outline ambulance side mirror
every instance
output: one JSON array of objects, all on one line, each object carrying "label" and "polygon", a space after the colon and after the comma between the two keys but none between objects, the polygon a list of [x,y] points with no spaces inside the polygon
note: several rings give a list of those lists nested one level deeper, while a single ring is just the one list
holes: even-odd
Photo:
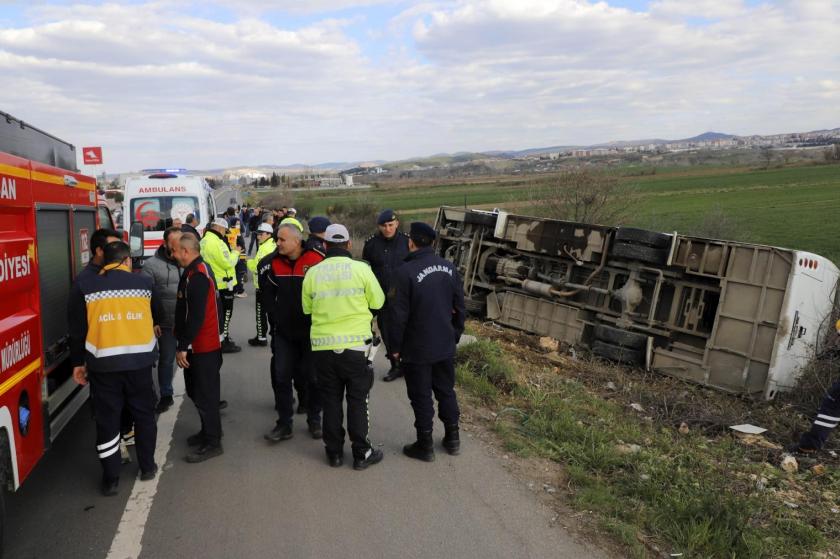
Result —
[{"label": "ambulance side mirror", "polygon": [[140,222],[135,222],[131,224],[129,235],[129,244],[132,258],[142,258],[144,255],[144,225]]}]

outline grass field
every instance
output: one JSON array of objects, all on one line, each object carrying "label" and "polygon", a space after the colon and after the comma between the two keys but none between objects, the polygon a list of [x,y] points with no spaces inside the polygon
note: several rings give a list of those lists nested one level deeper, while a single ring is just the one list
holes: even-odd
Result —
[{"label": "grass field", "polygon": [[[729,167],[698,167],[657,170],[656,175],[626,176],[621,179],[637,188],[638,200],[631,217],[626,224],[665,231],[697,232],[708,213],[715,212],[724,215],[732,225],[733,239],[811,251],[840,262],[840,165],[824,165],[775,168],[764,170]],[[491,208],[498,207],[526,215],[532,213],[536,202],[545,192],[545,177],[501,177],[482,182],[437,184],[433,183],[394,184],[347,192],[330,191],[294,194],[295,204],[311,207],[315,213],[325,213],[329,206],[339,203],[347,204],[362,198],[374,200],[379,208],[391,207],[401,213],[404,221],[415,219],[433,220],[438,206],[448,205]],[[632,175],[634,169],[625,169],[625,174]]]}]

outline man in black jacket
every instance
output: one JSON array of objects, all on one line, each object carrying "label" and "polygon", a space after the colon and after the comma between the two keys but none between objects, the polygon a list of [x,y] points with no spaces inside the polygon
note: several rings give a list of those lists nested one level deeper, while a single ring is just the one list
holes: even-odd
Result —
[{"label": "man in black jacket", "polygon": [[220,335],[223,318],[212,270],[201,258],[199,241],[190,234],[181,236],[174,248],[173,255],[183,269],[178,288],[174,322],[174,334],[177,341],[176,362],[183,368],[187,394],[193,401],[198,411],[201,423],[201,430],[187,439],[188,444],[197,448],[185,457],[187,462],[196,463],[221,455],[224,451],[221,444],[222,430],[219,412],[220,406],[220,370],[222,362]]},{"label": "man in black jacket", "polygon": [[[388,296],[393,272],[402,265],[404,260],[409,255],[409,240],[407,235],[399,230],[399,221],[393,210],[387,209],[380,213],[377,220],[378,232],[366,240],[361,258],[369,263],[384,293]],[[388,301],[385,306],[377,312],[377,322],[381,337],[386,347],[386,353],[390,362],[390,369],[383,379],[386,383],[392,381],[402,376],[398,360],[393,359],[388,344]]]},{"label": "man in black jacket", "polygon": [[263,436],[267,441],[276,442],[293,438],[293,406],[292,387],[296,372],[304,385],[304,390],[297,391],[302,403],[306,406],[308,429],[311,436],[316,439],[322,438],[321,413],[321,404],[312,363],[310,339],[311,318],[303,313],[301,295],[303,279],[307,271],[324,259],[324,254],[315,250],[304,250],[301,232],[295,224],[281,224],[278,230],[276,251],[262,259],[258,266],[261,303],[266,309],[272,325],[272,359],[271,383],[275,396],[275,406],[278,416],[275,426]]},{"label": "man in black jacket", "polygon": [[464,329],[465,313],[462,283],[452,263],[436,255],[431,247],[436,235],[434,229],[425,223],[416,222],[411,224],[409,245],[411,253],[404,264],[394,274],[392,290],[389,296],[389,346],[393,358],[400,361],[405,374],[407,391],[415,414],[416,442],[405,446],[403,451],[407,456],[429,462],[435,460],[432,436],[434,415],[433,392],[438,404],[438,414],[446,429],[442,447],[450,454],[454,455],[460,452],[459,427],[459,410],[454,385],[455,380],[454,361],[456,345]]},{"label": "man in black jacket", "polygon": [[140,480],[152,480],[159,469],[154,461],[156,426],[154,415],[155,399],[152,372],[155,355],[156,336],[160,333],[156,301],[151,280],[144,275],[131,273],[130,249],[126,243],[118,240],[105,245],[103,266],[98,275],[86,275],[77,282],[68,303],[70,348],[73,379],[80,385],[91,384],[91,398],[96,424],[96,448],[103,468],[102,493],[109,497],[117,494],[120,472],[121,415],[124,407],[128,408],[135,423],[137,455],[141,471]]}]

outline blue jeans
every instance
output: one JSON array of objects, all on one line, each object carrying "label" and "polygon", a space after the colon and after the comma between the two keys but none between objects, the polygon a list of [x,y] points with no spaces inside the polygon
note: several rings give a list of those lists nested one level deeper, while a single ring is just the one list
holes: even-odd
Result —
[{"label": "blue jeans", "polygon": [[162,328],[162,333],[158,340],[158,378],[161,397],[173,395],[173,387],[174,365],[177,346],[177,341],[172,328]]}]

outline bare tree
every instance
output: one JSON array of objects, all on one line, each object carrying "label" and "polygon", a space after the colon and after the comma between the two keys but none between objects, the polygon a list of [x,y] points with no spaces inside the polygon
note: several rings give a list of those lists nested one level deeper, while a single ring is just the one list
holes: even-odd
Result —
[{"label": "bare tree", "polygon": [[586,223],[610,225],[619,225],[629,217],[638,203],[638,198],[635,187],[621,181],[616,177],[603,172],[584,169],[570,169],[546,182],[532,188],[531,199],[539,202],[536,213],[546,217]]},{"label": "bare tree", "polygon": [[773,151],[771,146],[765,146],[760,149],[760,157],[764,164],[763,168],[768,170],[773,158]]}]

